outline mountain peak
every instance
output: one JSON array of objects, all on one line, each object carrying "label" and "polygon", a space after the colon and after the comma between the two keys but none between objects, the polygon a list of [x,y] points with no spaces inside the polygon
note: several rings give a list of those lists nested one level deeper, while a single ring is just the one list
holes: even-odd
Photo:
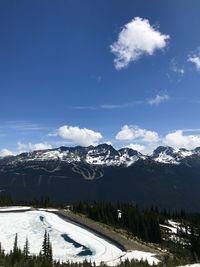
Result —
[{"label": "mountain peak", "polygon": [[133,148],[126,147],[116,150],[112,145],[104,143],[96,146],[81,147],[83,146],[68,147],[62,146],[58,148],[51,149],[41,150],[30,152],[22,153],[16,156],[8,157],[6,161],[13,162],[48,161],[60,161],[64,162],[68,164],[79,162],[83,162],[91,165],[112,166],[121,166],[119,165],[129,166],[140,160],[152,159],[153,161],[165,164],[180,164],[185,159],[193,155],[193,154],[200,155],[200,146],[193,150],[188,150],[184,148],[177,149],[167,146],[160,146],[156,148],[150,156],[146,156],[137,151],[132,149]]},{"label": "mountain peak", "polygon": [[172,147],[168,146],[159,146],[153,151],[153,155],[156,155],[162,153],[171,154],[175,151],[174,150]]}]

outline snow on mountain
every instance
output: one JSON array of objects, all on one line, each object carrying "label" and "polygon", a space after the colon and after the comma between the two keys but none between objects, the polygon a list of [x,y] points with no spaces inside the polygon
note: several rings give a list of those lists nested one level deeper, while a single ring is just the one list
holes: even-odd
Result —
[{"label": "snow on mountain", "polygon": [[87,152],[85,160],[88,164],[99,165],[113,166],[117,166],[124,165],[129,166],[138,160],[144,158],[144,156],[140,153],[129,148],[123,148],[117,151],[110,145],[103,144],[93,148]]},{"label": "snow on mountain", "polygon": [[122,164],[127,164],[125,165],[129,166],[133,164],[140,159],[143,159],[143,161],[146,157],[139,152],[134,150],[130,148],[123,148],[119,150],[120,158],[121,165]]},{"label": "snow on mountain", "polygon": [[194,150],[187,150],[183,148],[177,149],[170,147],[159,146],[152,154],[151,157],[154,161],[166,164],[180,164],[182,160],[193,155],[199,153]]},{"label": "snow on mountain", "polygon": [[122,165],[129,166],[135,162],[140,159],[145,159],[145,157],[140,153],[129,148],[123,148],[119,150],[115,150],[111,145],[102,144],[97,146],[81,147],[80,146],[74,147],[61,147],[57,149],[52,149],[36,151],[31,152],[27,153],[23,153],[14,157],[8,158],[8,164],[14,165],[20,163],[25,162],[54,161],[61,161],[68,164],[72,163],[83,162],[91,165],[114,166],[118,166]]},{"label": "snow on mountain", "polygon": [[183,162],[184,160],[194,156],[195,154],[198,158],[200,155],[200,147],[193,150],[187,150],[183,148],[179,149],[175,149],[171,147],[166,146],[160,146],[154,150],[152,154],[148,156],[144,155],[139,152],[127,147],[116,150],[111,145],[105,144],[101,144],[97,146],[81,147],[82,146],[73,147],[62,147],[54,149],[40,150],[21,154],[16,156],[12,156],[6,157],[0,160],[8,164],[14,166],[20,163],[30,163],[35,164],[38,162],[62,162],[68,164],[72,164],[81,162],[86,163],[90,165],[103,166],[124,166],[128,167],[135,163],[139,160],[152,160],[159,163],[164,164],[172,164],[177,165]]},{"label": "snow on mountain", "polygon": [[162,163],[179,164],[176,159],[175,155],[174,154],[174,149],[170,147],[163,147],[161,146],[159,147],[155,150],[154,151],[151,157],[152,157],[153,160],[161,163]]}]

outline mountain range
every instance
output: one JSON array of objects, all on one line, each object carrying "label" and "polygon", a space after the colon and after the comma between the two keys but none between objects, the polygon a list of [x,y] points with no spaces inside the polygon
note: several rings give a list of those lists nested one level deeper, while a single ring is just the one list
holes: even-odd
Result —
[{"label": "mountain range", "polygon": [[0,190],[12,195],[18,199],[30,199],[48,196],[55,200],[66,203],[81,200],[93,200],[130,202],[142,206],[157,206],[163,208],[172,208],[177,209],[182,208],[192,211],[200,211],[200,147],[193,150],[177,149],[161,146],[154,150],[151,155],[144,155],[130,148],[122,148],[118,150],[107,144],[101,144],[97,146],[81,147],[82,146],[73,147],[66,147],[22,153],[18,155],[0,158]]}]

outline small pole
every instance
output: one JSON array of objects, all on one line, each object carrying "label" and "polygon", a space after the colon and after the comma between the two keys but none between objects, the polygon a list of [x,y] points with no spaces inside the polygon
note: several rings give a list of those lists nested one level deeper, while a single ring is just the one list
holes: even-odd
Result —
[{"label": "small pole", "polygon": [[122,213],[120,209],[117,210],[118,214],[118,219],[121,219],[122,217]]}]

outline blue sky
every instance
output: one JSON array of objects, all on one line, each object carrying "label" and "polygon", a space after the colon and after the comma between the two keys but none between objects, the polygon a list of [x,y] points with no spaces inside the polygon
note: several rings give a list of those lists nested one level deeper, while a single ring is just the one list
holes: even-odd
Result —
[{"label": "blue sky", "polygon": [[56,1],[48,0],[20,0],[16,1],[2,0],[0,4],[0,92],[1,96],[0,115],[0,155],[48,147],[56,147],[62,145],[86,145],[107,142],[111,142],[115,147],[130,146],[145,153],[149,152],[158,145],[170,145],[176,147],[184,147],[190,149],[200,145],[199,117],[200,113],[200,37],[199,32],[200,18],[199,14],[200,6],[200,0],[153,0],[149,1],[143,0],[87,0],[83,1],[71,0]]}]

